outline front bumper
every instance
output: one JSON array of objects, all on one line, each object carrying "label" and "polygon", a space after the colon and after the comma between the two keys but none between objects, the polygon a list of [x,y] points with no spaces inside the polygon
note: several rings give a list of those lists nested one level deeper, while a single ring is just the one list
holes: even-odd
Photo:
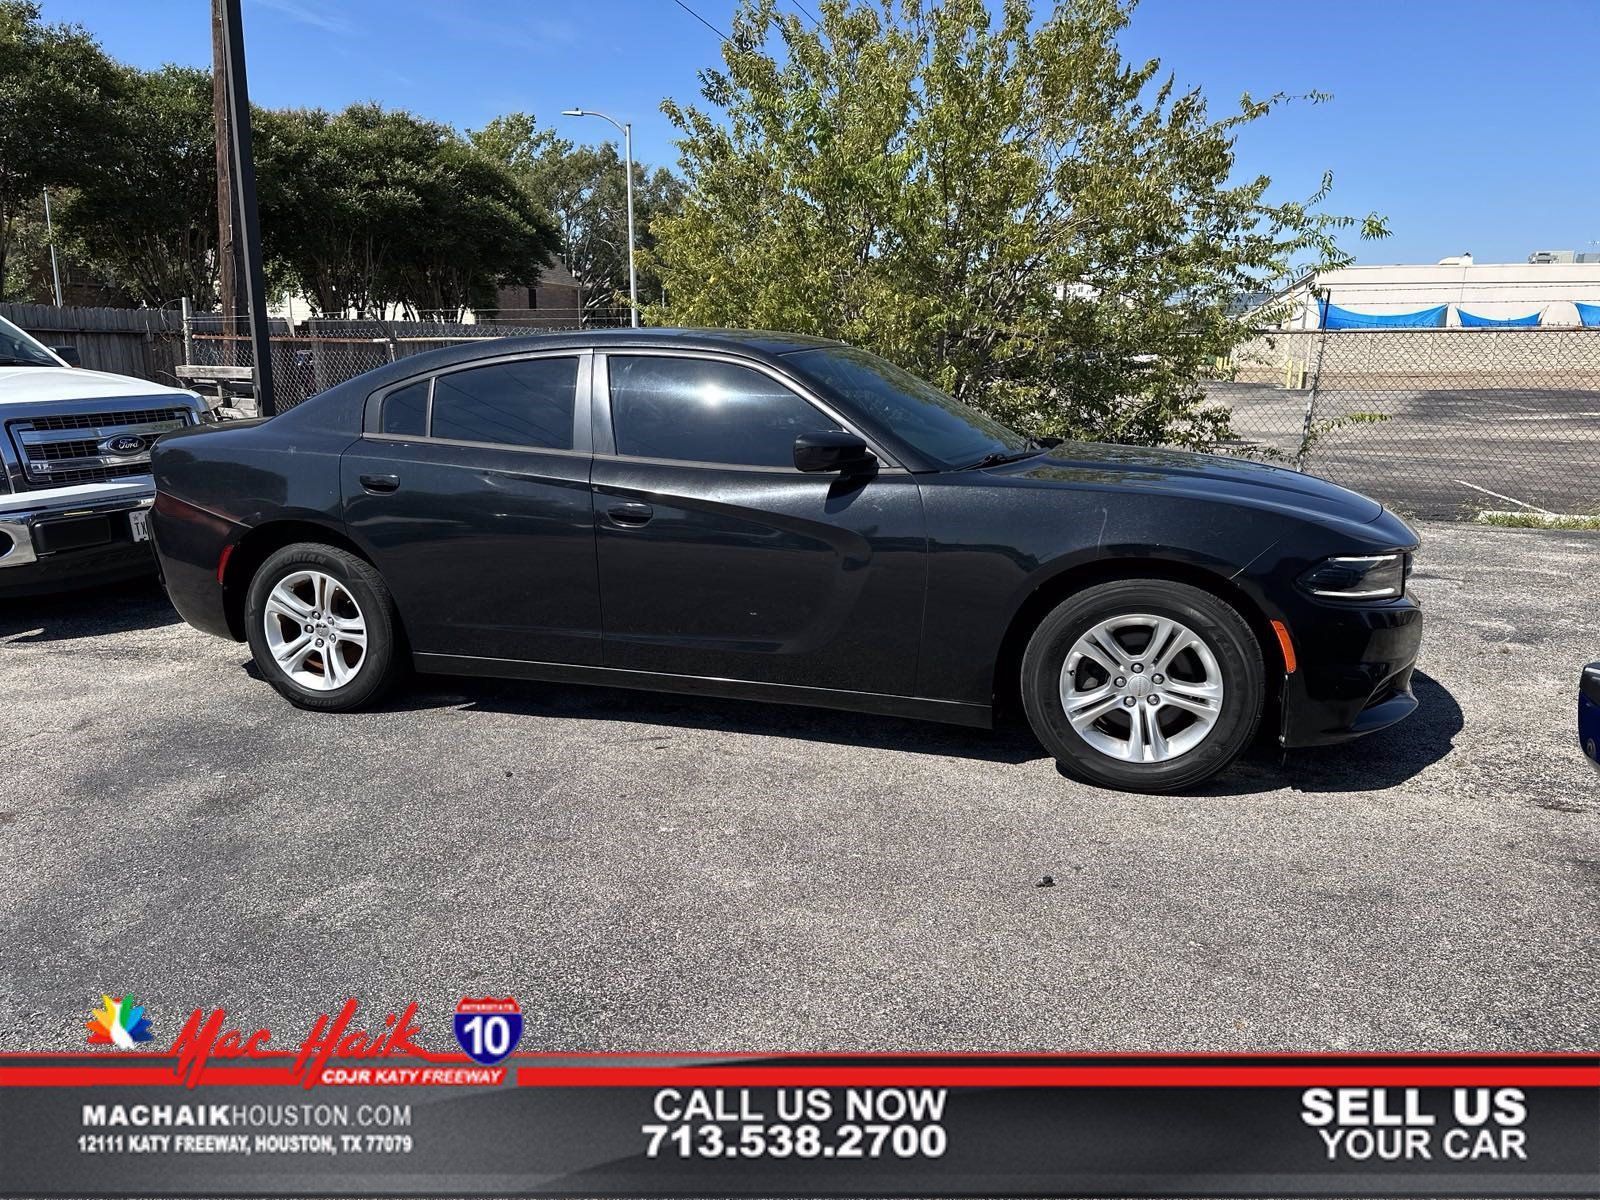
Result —
[{"label": "front bumper", "polygon": [[153,571],[154,559],[149,541],[134,539],[132,514],[147,512],[153,502],[154,486],[150,476],[137,476],[106,482],[0,495],[0,593],[47,591]]},{"label": "front bumper", "polygon": [[1380,730],[1408,716],[1418,707],[1410,686],[1422,635],[1422,610],[1410,597],[1371,605],[1304,604],[1288,624],[1297,658],[1296,670],[1285,676],[1279,742],[1289,748],[1334,744]]}]

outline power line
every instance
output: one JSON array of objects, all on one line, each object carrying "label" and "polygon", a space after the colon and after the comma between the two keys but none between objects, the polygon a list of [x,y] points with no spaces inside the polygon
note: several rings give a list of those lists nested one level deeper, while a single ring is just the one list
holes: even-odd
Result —
[{"label": "power line", "polygon": [[819,24],[816,17],[797,0],[790,0],[794,7],[798,10],[811,21],[814,26]]},{"label": "power line", "polygon": [[682,0],[673,0],[677,5],[724,41],[730,40],[726,35]]}]

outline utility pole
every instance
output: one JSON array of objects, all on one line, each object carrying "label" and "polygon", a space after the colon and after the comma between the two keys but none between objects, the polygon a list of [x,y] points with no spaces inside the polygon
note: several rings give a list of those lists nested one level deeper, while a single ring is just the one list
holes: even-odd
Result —
[{"label": "utility pole", "polygon": [[271,352],[252,145],[252,131],[240,0],[222,0],[227,104],[229,121],[232,175],[238,215],[238,241],[242,256],[242,278],[246,295],[252,343],[254,388],[259,412],[263,417],[275,415]]},{"label": "utility pole", "polygon": [[239,256],[234,234],[235,210],[229,131],[227,87],[227,52],[223,7],[225,0],[211,0],[213,65],[213,111],[217,181],[217,213],[218,231],[217,252],[223,359],[223,365],[233,365],[236,361],[234,337],[237,333],[237,281],[239,270]]}]

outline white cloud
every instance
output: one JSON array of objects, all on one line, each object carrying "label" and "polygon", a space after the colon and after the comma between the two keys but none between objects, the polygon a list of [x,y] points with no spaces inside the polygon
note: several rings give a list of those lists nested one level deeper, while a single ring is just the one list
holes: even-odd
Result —
[{"label": "white cloud", "polygon": [[321,7],[313,7],[298,0],[252,0],[256,5],[273,10],[293,20],[331,33],[346,34],[354,32],[354,27],[350,21]]}]

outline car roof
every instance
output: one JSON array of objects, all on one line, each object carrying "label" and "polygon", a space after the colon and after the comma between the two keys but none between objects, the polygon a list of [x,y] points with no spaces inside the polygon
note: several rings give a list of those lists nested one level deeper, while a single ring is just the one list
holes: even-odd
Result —
[{"label": "car roof", "polygon": [[496,337],[458,344],[448,348],[460,361],[537,349],[594,347],[612,350],[627,348],[671,348],[717,350],[735,349],[761,357],[775,356],[799,350],[842,345],[837,341],[803,334],[757,330],[682,328],[598,328]]},{"label": "car roof", "polygon": [[477,338],[403,357],[339,384],[282,413],[290,424],[339,429],[361,420],[360,414],[367,397],[380,390],[416,377],[450,369],[484,359],[549,350],[677,349],[736,352],[755,359],[773,361],[793,351],[842,346],[841,342],[807,335],[773,331],[677,328],[603,328]]}]

